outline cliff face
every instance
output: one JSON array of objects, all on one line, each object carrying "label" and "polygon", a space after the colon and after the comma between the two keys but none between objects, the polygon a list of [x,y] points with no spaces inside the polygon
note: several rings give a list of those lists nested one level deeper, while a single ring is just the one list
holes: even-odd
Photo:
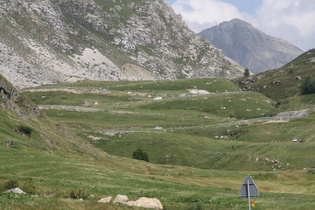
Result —
[{"label": "cliff face", "polygon": [[278,68],[284,65],[303,53],[303,51],[287,41],[267,35],[261,31],[260,31],[244,21],[238,19],[234,19],[228,22],[224,22],[218,25],[200,32],[199,35],[214,44],[217,48],[222,49],[224,54],[246,68],[249,68],[252,72],[257,73],[264,71]]},{"label": "cliff face", "polygon": [[171,8],[162,0],[110,0],[106,1],[92,0],[7,0],[0,3],[0,72],[19,88],[66,81],[70,77],[79,77],[97,80],[118,80],[167,79],[202,77],[236,77],[242,75],[243,68],[225,56],[212,45],[198,36],[185,25],[180,16],[175,14]]}]

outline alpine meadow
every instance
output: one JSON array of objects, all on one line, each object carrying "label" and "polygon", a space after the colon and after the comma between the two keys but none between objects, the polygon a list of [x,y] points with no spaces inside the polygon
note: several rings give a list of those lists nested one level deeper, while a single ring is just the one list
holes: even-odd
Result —
[{"label": "alpine meadow", "polygon": [[[183,210],[239,210],[248,208],[248,200],[239,196],[246,175],[250,175],[259,191],[259,197],[251,198],[253,210],[285,209],[290,210],[315,210],[315,87],[315,49],[304,53],[280,68],[253,74],[224,55],[210,43],[194,34],[163,0],[43,0],[12,1],[3,1],[0,5],[0,170],[0,209],[9,210],[105,209],[109,210],[146,209]],[[144,199],[148,199],[156,204],[140,203]],[[21,193],[9,193],[13,188]]]}]

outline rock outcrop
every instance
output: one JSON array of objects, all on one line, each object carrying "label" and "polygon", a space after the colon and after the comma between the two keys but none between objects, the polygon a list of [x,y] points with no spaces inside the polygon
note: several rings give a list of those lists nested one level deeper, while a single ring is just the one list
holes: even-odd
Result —
[{"label": "rock outcrop", "polygon": [[13,1],[3,1],[0,5],[0,73],[18,88],[68,81],[67,78],[84,78],[96,80],[137,80],[158,79],[162,80],[169,79],[203,77],[237,77],[243,74],[243,68],[225,56],[211,44],[198,36],[188,28],[182,20],[180,15],[175,14],[171,7],[162,0],[142,0],[138,1],[132,0],[125,1],[119,0],[100,1],[88,0],[15,0]]},{"label": "rock outcrop", "polygon": [[14,86],[5,78],[0,74],[0,103],[2,107],[11,111],[15,113],[25,119],[32,117],[38,118],[37,117],[41,116],[41,113],[37,105],[30,100],[26,97],[20,94]]}]

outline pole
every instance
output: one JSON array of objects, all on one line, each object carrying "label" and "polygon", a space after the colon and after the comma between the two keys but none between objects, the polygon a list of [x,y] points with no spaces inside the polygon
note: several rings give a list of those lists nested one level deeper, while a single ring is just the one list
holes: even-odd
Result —
[{"label": "pole", "polygon": [[247,186],[248,200],[248,209],[251,210],[251,206],[250,197],[250,191],[249,184],[249,180],[247,180]]}]

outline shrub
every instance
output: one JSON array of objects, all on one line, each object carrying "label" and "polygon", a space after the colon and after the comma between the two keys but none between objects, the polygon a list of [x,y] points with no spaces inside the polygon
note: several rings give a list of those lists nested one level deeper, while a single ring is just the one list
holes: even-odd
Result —
[{"label": "shrub", "polygon": [[72,199],[86,199],[87,197],[84,192],[84,190],[79,189],[79,190],[76,194],[73,189],[71,192],[70,195],[71,200]]},{"label": "shrub", "polygon": [[18,187],[18,181],[14,180],[8,180],[5,184],[4,186],[6,190],[12,189]]},{"label": "shrub", "polygon": [[315,79],[314,77],[310,77],[308,76],[302,83],[300,88],[302,96],[303,95],[310,94],[314,94],[315,92]]},{"label": "shrub", "polygon": [[140,149],[137,149],[137,150],[133,152],[132,157],[134,159],[141,160],[149,162],[149,158],[146,152],[144,152]]},{"label": "shrub", "polygon": [[28,136],[29,139],[31,134],[33,131],[33,129],[32,128],[27,126],[21,125],[22,126],[18,126],[18,130],[22,133]]}]

